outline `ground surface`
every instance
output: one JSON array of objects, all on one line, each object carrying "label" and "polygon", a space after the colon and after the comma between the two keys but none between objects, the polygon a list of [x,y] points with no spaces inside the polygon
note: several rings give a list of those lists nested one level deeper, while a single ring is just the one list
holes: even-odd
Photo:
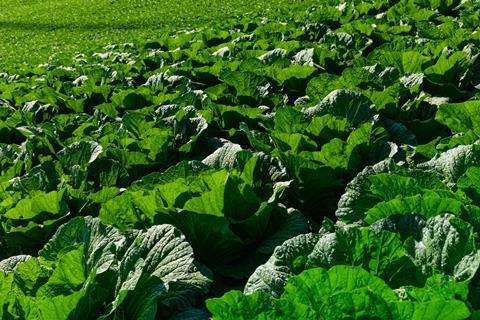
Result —
[{"label": "ground surface", "polygon": [[262,13],[272,9],[286,6],[299,1],[247,0],[134,0],[70,0],[48,1],[16,0],[0,0],[0,67],[42,63],[53,54],[64,54],[71,55],[77,52],[89,51],[97,47],[112,43],[131,42],[153,39],[161,32],[202,26],[210,21],[248,12]]}]

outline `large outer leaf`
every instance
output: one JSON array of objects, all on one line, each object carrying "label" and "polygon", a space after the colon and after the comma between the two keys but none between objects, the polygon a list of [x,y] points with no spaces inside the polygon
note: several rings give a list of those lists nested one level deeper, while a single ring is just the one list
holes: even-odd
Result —
[{"label": "large outer leaf", "polygon": [[394,167],[392,161],[383,161],[375,165],[367,167],[355,177],[352,181],[348,183],[345,192],[341,197],[338,203],[338,207],[335,214],[339,219],[349,221],[354,221],[363,216],[365,209],[370,207],[378,201],[377,199],[371,199],[367,198],[362,201],[357,201],[364,195],[365,186],[368,182],[368,176],[373,175],[377,173],[388,172]]},{"label": "large outer leaf", "polygon": [[285,242],[280,246],[276,248],[274,253],[267,262],[259,267],[249,279],[245,287],[245,293],[249,294],[256,291],[267,291],[275,297],[279,297],[283,291],[286,282],[292,275],[297,274],[305,269],[320,267],[328,268],[337,265],[343,264],[360,266],[394,286],[397,287],[403,284],[414,284],[418,282],[415,275],[416,269],[407,255],[397,234],[386,231],[374,231],[367,228],[359,228],[351,226],[337,229],[334,233],[300,235]]},{"label": "large outer leaf", "polygon": [[64,249],[77,244],[83,244],[87,267],[90,270],[96,270],[96,274],[104,272],[110,269],[117,270],[117,260],[121,255],[126,243],[126,238],[116,229],[110,226],[105,226],[101,224],[99,219],[88,217],[79,217],[71,220],[59,228],[55,234],[39,253],[42,258],[52,261],[56,261],[57,257]]},{"label": "large outer leaf", "polygon": [[418,165],[418,168],[425,169],[432,169],[437,171],[442,174],[446,183],[454,183],[466,172],[469,167],[474,166],[480,166],[480,145],[475,144],[473,145],[463,145],[447,151],[441,154],[440,156],[429,161]]},{"label": "large outer leaf", "polygon": [[[109,312],[106,316],[137,319],[155,319],[159,304],[163,313],[174,313],[184,308],[191,307],[198,297],[207,293],[210,282],[209,273],[195,263],[192,249],[180,232],[170,225],[155,226],[146,231],[132,231],[127,238],[112,226],[103,226],[97,218],[87,217],[78,217],[63,225],[40,252],[40,257],[18,256],[0,262],[0,316],[8,318],[7,315],[37,319],[67,319],[92,318],[102,312],[106,306],[110,305]],[[10,295],[2,296],[7,289]]]},{"label": "large outer leaf", "polygon": [[261,98],[264,94],[262,87],[268,88],[269,84],[267,80],[263,77],[254,73],[245,71],[231,71],[225,69],[220,73],[219,79],[223,81],[230,86],[234,88],[237,96],[241,101],[245,101],[249,103],[256,100]]},{"label": "large outer leaf", "polygon": [[468,101],[461,103],[444,104],[440,106],[436,114],[436,120],[444,124],[449,127],[452,131],[456,133],[463,132],[467,132],[468,130],[472,130],[478,134],[480,133],[480,101],[477,100],[473,101]]},{"label": "large outer leaf", "polygon": [[207,307],[213,314],[213,319],[228,319],[232,316],[239,319],[343,319],[453,319],[465,319],[471,314],[464,302],[455,299],[461,296],[465,297],[466,285],[457,283],[449,279],[442,283],[433,283],[436,279],[432,279],[424,289],[401,288],[402,293],[406,291],[411,295],[406,295],[402,298],[383,281],[359,267],[340,265],[329,269],[317,268],[304,271],[300,274],[289,279],[284,292],[279,299],[273,299],[260,290],[250,295],[242,295],[237,291],[232,291],[219,298],[207,300]]},{"label": "large outer leaf", "polygon": [[376,112],[373,103],[365,96],[352,90],[335,90],[325,97],[318,105],[305,110],[306,114],[311,116],[317,114],[329,114],[345,118],[349,121],[351,126],[356,126],[361,123],[372,119]]},{"label": "large outer leaf", "polygon": [[[262,314],[272,309],[272,301],[271,296],[264,292],[256,292],[248,296],[243,295],[240,291],[236,291],[232,290],[226,294],[221,298],[207,300],[207,307],[210,312],[213,313],[213,320],[233,319],[244,320],[258,320],[262,319]],[[264,317],[263,319],[268,319],[268,317]]]},{"label": "large outer leaf", "polygon": [[95,142],[91,141],[88,142],[84,141],[80,141],[72,144],[64,149],[59,151],[57,155],[63,165],[69,168],[75,165],[79,165],[83,167],[93,162],[102,154],[103,150],[102,146]]},{"label": "large outer leaf", "polygon": [[246,284],[244,292],[247,294],[251,294],[256,291],[263,291],[267,292],[275,297],[279,297],[283,291],[284,287],[290,276],[296,272],[303,270],[308,256],[312,251],[319,239],[319,234],[306,234],[304,235],[299,235],[286,241],[275,249],[274,253],[266,263],[258,267]]},{"label": "large outer leaf", "polygon": [[447,274],[452,274],[456,266],[463,258],[471,253],[475,248],[473,228],[466,222],[450,214],[443,215],[434,217],[428,220],[422,231],[420,240],[411,240],[410,249],[413,258],[415,262],[422,270],[426,274],[431,274],[435,272],[439,272]]},{"label": "large outer leaf", "polygon": [[167,307],[173,310],[188,307],[194,302],[196,297],[207,293],[211,281],[203,272],[198,270],[198,266],[194,262],[193,250],[180,232],[170,225],[160,225],[152,227],[146,231],[138,234],[136,238],[127,250],[120,264],[115,298],[112,311],[116,317],[134,319],[155,319],[158,306]]},{"label": "large outer leaf", "polygon": [[1,301],[2,307],[13,317],[24,317],[28,319],[52,319],[89,318],[94,316],[113,297],[112,292],[114,279],[118,270],[118,260],[126,243],[126,238],[113,228],[101,225],[98,219],[89,217],[79,217],[60,227],[53,237],[40,252],[40,258],[21,256],[1,262],[9,268],[7,276],[15,279],[8,300]]},{"label": "large outer leaf", "polygon": [[402,168],[395,165],[391,162],[383,162],[371,167],[367,167],[348,184],[345,192],[340,199],[336,213],[338,218],[346,222],[351,222],[363,219],[371,223],[387,216],[411,213],[424,214],[428,217],[447,211],[459,214],[462,203],[462,198],[451,190],[445,182],[451,181],[445,178],[448,170],[452,170],[451,166],[459,166],[457,176],[467,169],[459,163],[454,163],[449,160],[444,162],[443,154],[438,162],[433,161],[420,165],[422,169],[414,168]]},{"label": "large outer leaf", "polygon": [[427,218],[446,212],[450,212],[459,215],[461,214],[462,206],[462,201],[453,198],[445,197],[435,192],[428,191],[423,195],[408,196],[406,197],[400,195],[391,200],[379,203],[367,211],[365,222],[372,224],[380,220],[396,215],[401,215],[415,213]]},{"label": "large outer leaf", "polygon": [[380,279],[373,276],[364,270],[360,268],[345,266],[336,266],[327,271],[322,268],[318,268],[305,271],[298,276],[293,277],[289,280],[281,299],[297,305],[304,305],[311,309],[317,317],[321,316],[333,319],[343,318],[349,316],[355,318],[370,317],[374,317],[386,319],[394,317],[396,310],[390,310],[389,303],[395,301],[397,298],[394,292]]},{"label": "large outer leaf", "polygon": [[202,163],[214,168],[226,168],[230,169],[235,167],[237,163],[237,153],[243,150],[240,145],[227,142],[225,144],[203,160]]}]

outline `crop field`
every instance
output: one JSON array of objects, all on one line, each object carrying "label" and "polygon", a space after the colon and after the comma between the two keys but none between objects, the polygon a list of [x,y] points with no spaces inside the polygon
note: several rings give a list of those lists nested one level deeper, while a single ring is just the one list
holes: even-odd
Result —
[{"label": "crop field", "polygon": [[201,320],[382,319],[480,319],[480,2],[471,0],[327,0],[288,2],[209,1],[181,3],[172,1],[60,1],[0,1],[13,10],[0,12],[0,30],[5,36],[0,48],[4,63],[0,70],[0,319],[143,319]]},{"label": "crop field", "polygon": [[157,38],[161,33],[203,26],[211,21],[220,21],[225,18],[247,13],[264,14],[271,10],[285,9],[302,1],[296,0],[291,1],[283,0],[277,1],[267,0],[102,0],[0,0],[0,67],[9,67],[44,63],[51,55],[71,56],[79,52],[84,53],[89,52],[99,46],[112,43],[139,42]]}]

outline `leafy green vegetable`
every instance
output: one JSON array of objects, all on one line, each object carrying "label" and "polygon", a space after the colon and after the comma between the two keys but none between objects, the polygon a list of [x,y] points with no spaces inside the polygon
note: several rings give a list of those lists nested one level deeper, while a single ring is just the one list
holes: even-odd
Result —
[{"label": "leafy green vegetable", "polygon": [[194,304],[196,295],[204,295],[208,291],[209,279],[205,272],[196,269],[192,250],[179,231],[168,225],[155,226],[145,232],[134,231],[131,235],[124,236],[115,228],[102,225],[97,218],[86,217],[73,219],[68,223],[61,226],[52,238],[39,253],[38,259],[28,256],[14,256],[2,262],[0,271],[2,294],[2,318],[17,317],[47,319],[51,318],[64,319],[100,316],[99,312],[106,312],[105,307],[110,304],[108,314],[116,318],[126,316],[154,318],[158,310],[167,310],[171,312]]},{"label": "leafy green vegetable", "polygon": [[[169,223],[178,227],[187,237],[201,261],[222,273],[236,277],[244,277],[243,273],[238,270],[241,265],[247,277],[254,262],[266,259],[276,246],[289,238],[307,230],[305,219],[299,212],[288,210],[279,203],[280,196],[289,185],[289,181],[269,182],[261,179],[274,177],[277,171],[277,178],[282,177],[281,165],[262,155],[254,155],[226,145],[204,160],[214,167],[224,165],[233,167],[229,173],[224,169],[212,169],[201,163],[182,163],[160,175],[152,176],[138,183],[129,191],[105,203],[100,212],[100,217],[104,222],[115,225],[123,229],[157,223]],[[256,254],[249,253],[249,259],[245,260],[246,250],[250,246],[256,247]],[[230,160],[226,161],[224,152],[230,152]],[[176,173],[180,170],[185,170],[182,177]],[[244,168],[240,171],[235,171],[238,165]]]},{"label": "leafy green vegetable", "polygon": [[[244,319],[287,319],[292,316],[304,319],[335,319],[348,317],[357,318],[363,317],[389,319],[435,319],[440,316],[449,319],[463,319],[470,314],[467,306],[462,302],[447,294],[441,299],[434,295],[422,294],[434,289],[433,284],[421,289],[409,296],[402,298],[383,281],[360,268],[348,266],[335,266],[328,270],[321,268],[307,270],[289,279],[284,292],[279,299],[272,298],[267,294],[261,291],[245,296],[237,291],[230,292],[221,298],[207,300],[207,307],[213,314],[213,319],[227,319],[234,316]],[[448,292],[447,286],[454,288],[458,286],[454,281],[439,285],[441,291]]]},{"label": "leafy green vegetable", "polygon": [[[479,5],[474,1],[404,0],[330,1],[295,1],[286,6],[258,6],[253,13],[214,20],[200,28],[160,33],[147,42],[123,43],[88,49],[72,58],[62,53],[42,65],[0,70],[0,318],[45,319],[99,318],[104,319],[207,319],[212,311],[214,318],[276,319],[311,318],[461,319],[480,315],[479,247],[480,219],[480,158],[477,108],[480,95]],[[148,25],[133,20],[121,33],[133,34]],[[37,3],[17,9],[38,8]],[[74,22],[72,28],[87,30]]]}]

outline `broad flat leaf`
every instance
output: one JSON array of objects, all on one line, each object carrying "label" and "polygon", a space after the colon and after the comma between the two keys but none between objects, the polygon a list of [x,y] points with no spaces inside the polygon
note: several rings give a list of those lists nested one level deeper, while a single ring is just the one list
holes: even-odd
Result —
[{"label": "broad flat leaf", "polygon": [[430,81],[434,83],[441,84],[452,84],[457,85],[460,79],[465,73],[469,66],[469,61],[467,52],[457,51],[450,55],[445,51],[438,60],[435,65],[425,69],[425,74]]},{"label": "broad flat leaf", "polygon": [[466,256],[473,252],[475,245],[473,228],[466,222],[450,214],[445,214],[429,219],[422,231],[420,239],[416,240],[411,239],[409,245],[409,250],[415,262],[422,270],[424,274],[432,274],[436,272],[441,272],[447,274],[452,274],[457,264]]},{"label": "broad flat leaf", "polygon": [[447,212],[459,215],[461,214],[462,202],[456,199],[442,196],[432,191],[433,192],[427,192],[423,195],[408,196],[404,197],[400,195],[392,200],[381,202],[368,210],[365,218],[365,222],[372,224],[377,221],[394,215],[413,214],[419,214],[427,218]]},{"label": "broad flat leaf", "polygon": [[372,119],[376,112],[374,106],[370,100],[362,94],[349,90],[335,90],[328,95],[316,106],[303,110],[307,115],[311,116],[319,114],[329,114],[340,117],[346,118],[349,122],[351,126],[356,126],[361,123]]},{"label": "broad flat leaf", "polygon": [[210,281],[203,271],[198,270],[194,260],[192,249],[180,232],[170,225],[158,225],[138,234],[133,242],[127,250],[119,266],[117,283],[115,293],[116,297],[111,312],[134,319],[155,319],[158,306],[174,309],[180,309],[191,305],[197,295],[207,294]]},{"label": "broad flat leaf", "polygon": [[469,318],[471,314],[470,310],[464,302],[457,300],[451,300],[435,299],[427,302],[415,302],[403,301],[396,304],[399,316],[403,319],[424,320],[424,319],[433,320],[439,319],[458,320]]},{"label": "broad flat leaf", "polygon": [[223,70],[220,75],[219,78],[227,84],[235,89],[237,97],[241,98],[260,99],[264,94],[262,88],[268,85],[268,81],[263,77],[251,72],[243,71],[235,71]]},{"label": "broad flat leaf", "polygon": [[475,100],[473,101],[468,101],[460,103],[449,103],[440,105],[436,114],[435,119],[450,128],[454,133],[465,132],[472,129],[477,135],[480,134],[480,101]]},{"label": "broad flat leaf", "polygon": [[7,211],[4,215],[5,218],[17,220],[22,219],[30,220],[38,218],[41,215],[53,217],[59,217],[68,213],[68,208],[64,200],[64,196],[65,190],[59,191],[61,192],[53,191],[48,193],[40,192],[29,198],[25,198],[19,201],[15,207]]},{"label": "broad flat leaf", "polygon": [[469,167],[480,166],[480,146],[475,144],[471,145],[463,145],[449,150],[443,153],[439,156],[427,162],[418,165],[418,168],[425,169],[432,169],[437,171],[443,175],[444,179],[447,183],[451,183],[455,182],[467,171]]},{"label": "broad flat leaf", "polygon": [[83,218],[79,217],[62,226],[40,252],[40,257],[26,259],[22,257],[13,266],[11,261],[2,262],[10,266],[10,272],[7,276],[14,277],[16,284],[11,290],[10,298],[2,304],[11,316],[40,319],[56,319],[89,318],[95,315],[101,306],[109,302],[114,286],[113,282],[118,266],[118,260],[126,240],[120,233],[111,227],[104,227],[100,225],[99,220],[91,217]]},{"label": "broad flat leaf", "polygon": [[274,49],[265,53],[258,57],[259,60],[267,64],[271,64],[276,60],[282,58],[283,58],[286,56],[287,52],[285,49],[279,48],[275,48],[277,49]]},{"label": "broad flat leaf", "polygon": [[57,155],[62,164],[68,168],[70,168],[75,165],[79,165],[84,167],[94,161],[102,154],[103,150],[102,146],[95,142],[91,141],[88,142],[84,141],[80,141],[72,144],[63,150],[59,151]]},{"label": "broad flat leaf", "polygon": [[258,267],[249,279],[244,290],[244,294],[251,294],[257,291],[262,291],[267,292],[275,297],[280,297],[286,283],[291,275],[303,271],[307,258],[317,243],[320,236],[317,234],[304,234],[292,238],[286,241],[275,249],[274,253],[266,263]]},{"label": "broad flat leaf", "polygon": [[212,319],[215,320],[229,319],[250,320],[259,319],[259,316],[272,309],[272,299],[270,295],[264,292],[256,292],[248,296],[243,295],[240,291],[234,291],[232,290],[220,298],[212,299],[207,300],[207,308],[213,315]]},{"label": "broad flat leaf", "polygon": [[300,319],[339,319],[350,318],[411,319],[465,319],[470,315],[470,311],[464,302],[456,299],[464,297],[468,291],[466,284],[459,284],[450,279],[445,279],[445,283],[438,283],[438,277],[430,279],[424,288],[401,288],[395,292],[386,283],[359,267],[340,265],[328,269],[318,268],[306,270],[296,276],[292,276],[288,281],[284,293],[277,299],[273,299],[266,293],[259,291],[243,296],[239,291],[232,291],[220,298],[207,300],[207,307],[213,314],[213,319],[224,319],[233,314],[243,320],[243,314],[251,319],[291,319],[292,317]]},{"label": "broad flat leaf", "polygon": [[415,267],[408,256],[398,235],[387,231],[374,231],[367,228],[356,228],[352,226],[338,229],[333,233],[300,235],[285,242],[275,249],[274,253],[267,262],[259,267],[249,279],[245,287],[245,293],[249,294],[256,291],[265,291],[278,298],[282,293],[287,280],[292,276],[305,270],[317,267],[329,268],[336,265],[349,265],[360,266],[388,283],[397,287],[403,284],[410,284],[417,283]]},{"label": "broad flat leaf", "polygon": [[97,274],[111,270],[116,270],[118,261],[118,257],[126,244],[126,239],[119,231],[110,226],[105,226],[101,224],[99,219],[90,217],[79,217],[71,220],[66,224],[62,225],[48,243],[40,250],[39,255],[43,258],[54,262],[64,248],[79,244],[83,244],[85,260],[88,270],[96,270]]},{"label": "broad flat leaf", "polygon": [[349,265],[360,266],[374,275],[382,279],[393,287],[398,287],[405,284],[416,284],[421,278],[404,248],[399,235],[388,231],[377,231],[366,228],[344,227],[346,228],[339,228],[333,233],[322,236],[308,257],[307,268],[318,267],[328,268],[335,265],[345,264]]},{"label": "broad flat leaf", "polygon": [[297,133],[301,133],[305,128],[308,124],[309,120],[305,114],[298,110],[294,108],[288,107],[279,108],[275,114],[274,121],[274,126],[275,132],[289,133],[290,134]]},{"label": "broad flat leaf", "polygon": [[227,142],[223,146],[219,148],[213,153],[204,159],[202,162],[207,165],[213,168],[224,168],[231,169],[235,167],[237,160],[236,162],[237,157],[237,153],[243,150],[240,145]]},{"label": "broad flat leaf", "polygon": [[389,303],[393,302],[397,299],[395,293],[381,280],[371,275],[367,272],[360,268],[345,266],[336,266],[327,271],[322,268],[311,269],[303,272],[300,275],[292,277],[288,282],[280,301],[287,301],[296,305],[305,305],[317,316],[324,316],[328,318],[341,318],[350,316],[354,318],[365,317],[392,318],[395,314],[395,309],[391,310]]},{"label": "broad flat leaf", "polygon": [[382,50],[383,54],[377,61],[384,65],[393,66],[397,68],[401,73],[402,75],[422,72],[430,60],[429,58],[416,51],[402,51],[396,52],[392,51]]},{"label": "broad flat leaf", "polygon": [[457,187],[465,192],[471,199],[475,201],[476,204],[480,204],[480,167],[469,167],[465,173],[459,178],[457,183]]},{"label": "broad flat leaf", "polygon": [[468,284],[470,290],[469,295],[469,301],[475,309],[480,309],[480,302],[477,298],[478,294],[480,290],[480,285],[478,281],[478,277],[480,266],[480,249],[468,255],[464,256],[460,262],[456,265],[453,274],[454,278],[458,281],[462,281]]},{"label": "broad flat leaf", "polygon": [[298,52],[293,56],[292,60],[292,64],[310,66],[314,66],[314,60],[313,62],[314,53],[314,49],[312,48],[307,48],[309,49],[304,49]]},{"label": "broad flat leaf", "polygon": [[420,169],[405,169],[395,166],[391,161],[385,161],[366,168],[353,179],[347,186],[344,194],[341,196],[336,213],[337,217],[344,221],[351,222],[364,218],[368,211],[376,205],[382,202],[392,201],[398,197],[410,197],[433,190],[444,192],[446,196],[455,199],[456,197],[440,179],[441,177],[435,172],[419,170]]},{"label": "broad flat leaf", "polygon": [[288,210],[279,203],[291,182],[282,180],[286,177],[285,170],[275,158],[261,153],[255,154],[245,150],[234,152],[228,164],[221,159],[229,156],[229,143],[224,149],[220,148],[206,162],[214,165],[235,165],[228,171],[224,169],[209,169],[204,163],[184,163],[170,169],[163,173],[156,173],[148,176],[142,181],[134,184],[131,189],[103,204],[99,214],[102,221],[125,230],[129,228],[143,228],[153,224],[171,224],[181,230],[191,244],[197,257],[215,271],[241,278],[248,277],[256,266],[266,260],[276,246],[291,237],[307,231],[307,226],[304,216],[294,211]]},{"label": "broad flat leaf", "polygon": [[407,286],[402,288],[407,296],[414,299],[417,301],[429,301],[441,298],[446,300],[453,299],[460,299],[464,301],[468,300],[469,289],[467,281],[457,281],[448,276],[437,274],[428,278],[424,286],[420,287]]},{"label": "broad flat leaf", "polygon": [[389,134],[393,141],[399,144],[417,145],[417,139],[415,135],[403,124],[386,118],[382,118],[382,122],[385,126]]}]

